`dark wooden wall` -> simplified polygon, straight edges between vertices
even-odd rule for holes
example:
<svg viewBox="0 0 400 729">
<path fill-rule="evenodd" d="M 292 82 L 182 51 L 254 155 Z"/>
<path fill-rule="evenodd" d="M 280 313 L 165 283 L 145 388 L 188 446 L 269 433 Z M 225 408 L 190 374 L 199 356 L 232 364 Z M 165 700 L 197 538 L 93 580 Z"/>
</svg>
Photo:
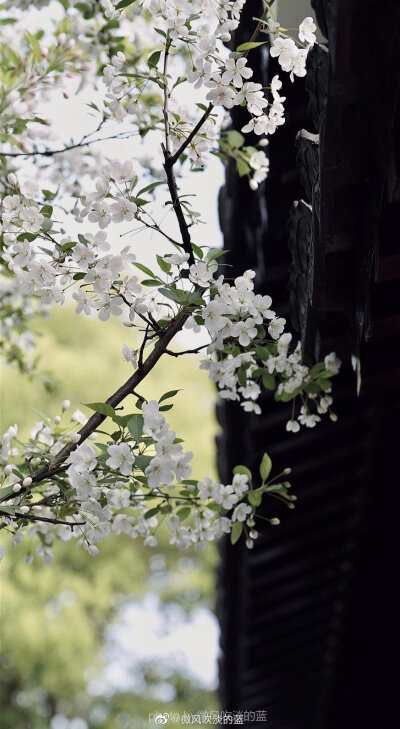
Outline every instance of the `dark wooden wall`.
<svg viewBox="0 0 400 729">
<path fill-rule="evenodd" d="M 301 338 L 308 362 L 335 348 L 345 363 L 335 390 L 336 425 L 329 421 L 295 435 L 285 433 L 288 408 L 265 393 L 262 416 L 245 415 L 235 403 L 222 403 L 217 410 L 223 432 L 219 440 L 219 469 L 225 483 L 238 461 L 254 469 L 266 449 L 278 470 L 291 465 L 293 489 L 299 498 L 294 512 L 265 503 L 265 515 L 281 517 L 281 527 L 263 529 L 252 552 L 241 545 L 222 544 L 218 586 L 218 611 L 221 627 L 220 695 L 223 709 L 268 710 L 268 729 L 387 729 L 400 725 L 397 692 L 397 668 L 399 657 L 399 479 L 397 461 L 400 404 L 398 395 L 399 271 L 398 233 L 400 225 L 398 64 L 400 3 L 368 0 L 321 0 L 315 3 L 319 24 L 328 42 L 312 50 L 306 87 L 302 78 L 287 86 L 287 124 L 270 138 L 271 175 L 255 194 L 229 167 L 220 199 L 221 226 L 235 275 L 250 267 L 256 268 L 260 291 L 271 294 L 278 314 L 290 317 Z M 277 72 L 277 66 L 264 49 L 250 54 L 265 82 Z M 248 3 L 236 43 L 247 40 L 256 4 Z M 358 398 L 350 355 L 360 358 L 363 385 Z M 234 125 L 239 129 L 241 110 L 235 110 Z"/>
</svg>

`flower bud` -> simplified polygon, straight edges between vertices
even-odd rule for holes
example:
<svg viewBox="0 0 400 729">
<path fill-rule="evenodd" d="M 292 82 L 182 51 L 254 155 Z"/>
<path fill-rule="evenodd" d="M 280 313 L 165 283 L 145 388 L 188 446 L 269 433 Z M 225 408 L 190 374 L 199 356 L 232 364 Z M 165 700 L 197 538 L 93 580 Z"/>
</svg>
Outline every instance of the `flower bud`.
<svg viewBox="0 0 400 729">
<path fill-rule="evenodd" d="M 61 33 L 60 33 L 57 40 L 59 46 L 60 45 L 64 45 L 67 39 L 67 37 L 65 33 L 63 32 Z"/>
<path fill-rule="evenodd" d="M 13 464 L 9 464 L 5 466 L 4 471 L 5 476 L 9 476 L 12 473 L 13 469 Z"/>
<path fill-rule="evenodd" d="M 268 139 L 264 138 L 258 142 L 258 146 L 260 147 L 264 147 L 268 146 L 269 142 Z"/>
<path fill-rule="evenodd" d="M 290 468 L 286 468 L 283 472 L 284 475 L 287 475 L 291 473 L 292 469 Z"/>
<path fill-rule="evenodd" d="M 271 518 L 269 521 L 271 525 L 276 526 L 280 524 L 280 519 L 278 518 Z"/>
<path fill-rule="evenodd" d="M 18 493 L 21 489 L 22 488 L 21 483 L 17 483 L 13 485 L 13 491 L 14 493 Z"/>
<path fill-rule="evenodd" d="M 32 483 L 32 478 L 30 477 L 25 477 L 23 481 L 23 486 L 25 487 L 29 487 Z"/>
<path fill-rule="evenodd" d="M 66 410 L 70 408 L 71 404 L 70 400 L 66 399 L 62 402 L 62 410 Z"/>
<path fill-rule="evenodd" d="M 9 183 L 14 186 L 16 186 L 18 181 L 16 176 L 14 173 L 10 173 L 7 178 Z"/>
<path fill-rule="evenodd" d="M 246 546 L 248 549 L 252 549 L 254 546 L 254 542 L 250 539 L 246 539 Z"/>
<path fill-rule="evenodd" d="M 70 437 L 70 441 L 73 443 L 78 443 L 81 437 L 79 433 L 73 433 Z"/>
<path fill-rule="evenodd" d="M 19 512 L 23 514 L 27 514 L 29 511 L 29 506 L 26 505 L 24 506 L 19 507 Z"/>
<path fill-rule="evenodd" d="M 90 555 L 92 556 L 96 556 L 99 552 L 99 550 L 97 546 L 93 544 L 89 545 L 87 550 Z"/>
<path fill-rule="evenodd" d="M 56 425 L 60 424 L 61 420 L 60 416 L 55 416 L 54 418 L 54 422 Z"/>
</svg>

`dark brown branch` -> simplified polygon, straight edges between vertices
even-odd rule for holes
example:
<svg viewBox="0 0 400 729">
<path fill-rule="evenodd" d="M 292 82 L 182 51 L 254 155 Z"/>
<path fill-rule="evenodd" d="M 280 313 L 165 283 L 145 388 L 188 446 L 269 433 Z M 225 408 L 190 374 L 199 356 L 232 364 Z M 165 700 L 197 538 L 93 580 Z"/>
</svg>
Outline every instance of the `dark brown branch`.
<svg viewBox="0 0 400 729">
<path fill-rule="evenodd" d="M 189 229 L 179 197 L 175 175 L 173 169 L 173 165 L 172 158 L 167 150 L 165 146 L 163 146 L 164 156 L 165 159 L 164 168 L 166 172 L 168 186 L 170 193 L 174 211 L 177 218 L 178 223 L 182 239 L 183 247 L 185 251 L 189 256 L 189 265 L 194 264 L 194 257 Z"/>
<path fill-rule="evenodd" d="M 145 347 L 148 340 L 149 330 L 149 326 L 148 324 L 144 333 L 143 340 L 141 344 L 139 355 L 138 364 L 139 371 L 143 370 L 143 359 Z"/>
<path fill-rule="evenodd" d="M 210 115 L 214 107 L 212 103 L 210 103 L 206 111 L 185 140 L 176 152 L 170 157 L 171 163 L 173 165 L 176 163 L 185 150 L 189 145 L 200 130 L 203 125 Z"/>
<path fill-rule="evenodd" d="M 33 157 L 40 156 L 51 157 L 55 155 L 64 153 L 72 150 L 78 148 L 89 146 L 96 143 L 120 138 L 125 135 L 132 136 L 136 136 L 138 133 L 131 131 L 124 132 L 121 132 L 117 134 L 92 140 L 78 142 L 74 144 L 60 149 L 43 151 L 23 152 L 12 152 L 8 153 L 0 152 L 0 156 L 13 158 L 18 157 Z"/>
<path fill-rule="evenodd" d="M 249 41 L 251 43 L 255 41 L 262 28 L 265 21 L 268 15 L 270 8 L 274 4 L 275 0 L 271 0 L 266 2 L 266 6 L 259 22 Z M 243 56 L 247 57 L 251 49 L 248 49 Z"/>
<path fill-rule="evenodd" d="M 169 152 L 169 132 L 168 109 L 169 92 L 167 81 L 167 72 L 168 54 L 171 39 L 167 38 L 164 60 L 164 101 L 165 143 L 162 147 L 164 155 L 164 168 L 166 172 L 168 186 L 181 234 L 183 247 L 189 256 L 189 264 L 194 263 L 194 258 L 189 229 L 179 198 L 176 180 L 173 168 L 180 155 L 198 132 L 212 111 L 213 105 L 211 104 L 185 141 L 173 156 Z M 163 332 L 151 353 L 134 374 L 112 395 L 105 402 L 114 408 L 122 402 L 128 395 L 133 393 L 136 388 L 153 368 L 164 353 L 171 354 L 167 347 L 177 332 L 181 330 L 190 314 L 181 312 L 168 326 Z M 91 435 L 101 424 L 108 417 L 96 411 L 89 419 L 79 432 L 80 438 L 77 443 L 68 442 L 57 455 L 52 464 L 44 466 L 35 473 L 32 478 L 32 485 L 50 478 L 65 469 L 65 462 L 71 453 Z M 252 37 L 251 42 L 256 38 L 268 13 L 269 8 L 275 0 L 270 0 Z M 6 156 L 32 156 L 28 153 L 16 153 Z M 33 517 L 37 520 L 49 520 L 44 517 Z M 57 152 L 37 153 L 38 154 L 51 155 Z M 171 353 L 176 357 L 185 352 Z M 0 501 L 9 500 L 9 495 Z M 22 513 L 19 517 L 26 518 Z M 92 142 L 85 142 L 86 146 Z M 74 146 L 83 146 L 82 143 Z M 23 488 L 20 493 L 27 490 Z M 59 151 L 67 151 L 67 148 Z M 194 353 L 195 349 L 189 352 Z"/>
<path fill-rule="evenodd" d="M 71 528 L 75 526 L 84 526 L 87 522 L 70 522 L 56 519 L 56 518 L 43 517 L 35 515 L 24 514 L 15 512 L 15 514 L 10 518 L 19 518 L 32 521 L 38 521 L 60 525 L 65 525 Z M 4 512 L 0 512 L 7 516 Z"/>
<path fill-rule="evenodd" d="M 208 342 L 207 344 L 202 345 L 194 349 L 184 350 L 185 351 L 176 352 L 167 349 L 165 350 L 165 354 L 175 357 L 178 357 L 182 355 L 191 354 L 196 354 L 203 350 L 204 348 L 209 346 Z"/>
<path fill-rule="evenodd" d="M 181 313 L 174 319 L 164 331 L 151 353 L 144 362 L 141 370 L 136 370 L 134 374 L 112 395 L 105 402 L 114 408 L 118 405 L 130 394 L 132 394 L 135 389 L 145 378 L 165 352 L 169 343 L 175 335 L 183 326 L 189 315 L 188 313 Z M 101 424 L 105 420 L 107 416 L 101 414 L 96 412 L 89 419 L 79 432 L 80 438 L 78 443 L 68 442 L 57 455 L 52 464 L 44 466 L 35 473 L 32 478 L 32 485 L 50 478 L 65 469 L 65 462 L 69 455 L 93 433 Z M 9 500 L 10 496 L 8 496 L 1 500 Z M 20 493 L 27 489 L 21 489 Z"/>
</svg>

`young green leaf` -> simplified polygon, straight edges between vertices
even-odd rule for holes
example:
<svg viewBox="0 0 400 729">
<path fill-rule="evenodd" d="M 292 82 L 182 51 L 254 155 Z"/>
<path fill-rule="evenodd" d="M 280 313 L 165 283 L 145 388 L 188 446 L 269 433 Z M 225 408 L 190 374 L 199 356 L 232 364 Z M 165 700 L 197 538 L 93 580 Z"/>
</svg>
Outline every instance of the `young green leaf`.
<svg viewBox="0 0 400 729">
<path fill-rule="evenodd" d="M 159 400 L 159 403 L 163 402 L 165 400 L 175 396 L 181 390 L 172 390 L 163 394 Z"/>
<path fill-rule="evenodd" d="M 143 415 L 139 414 L 134 414 L 129 420 L 127 424 L 128 429 L 130 433 L 135 440 L 135 441 L 139 441 L 142 435 L 143 431 L 144 420 Z"/>
<path fill-rule="evenodd" d="M 233 526 L 232 527 L 231 535 L 230 540 L 231 538 L 231 544 L 233 545 L 239 540 L 243 530 L 243 522 L 234 522 Z"/>
<path fill-rule="evenodd" d="M 115 411 L 113 407 L 106 403 L 100 403 L 82 403 L 87 407 L 103 415 L 113 418 L 115 415 Z"/>
<path fill-rule="evenodd" d="M 268 454 L 264 453 L 260 466 L 260 474 L 263 481 L 266 481 L 271 471 L 272 466 L 272 462 Z"/>
<path fill-rule="evenodd" d="M 248 476 L 248 479 L 251 480 L 252 476 L 252 474 L 250 470 L 246 467 L 242 465 L 237 465 L 233 470 L 233 475 L 240 474 Z"/>
<path fill-rule="evenodd" d="M 251 505 L 256 507 L 260 505 L 262 500 L 262 494 L 259 492 L 255 491 L 251 491 L 248 495 L 248 500 Z"/>
<path fill-rule="evenodd" d="M 239 52 L 250 50 L 251 50 L 260 46 L 264 45 L 267 41 L 256 42 L 252 42 L 248 41 L 250 42 L 244 42 L 246 43 L 240 45 L 236 50 Z"/>
</svg>

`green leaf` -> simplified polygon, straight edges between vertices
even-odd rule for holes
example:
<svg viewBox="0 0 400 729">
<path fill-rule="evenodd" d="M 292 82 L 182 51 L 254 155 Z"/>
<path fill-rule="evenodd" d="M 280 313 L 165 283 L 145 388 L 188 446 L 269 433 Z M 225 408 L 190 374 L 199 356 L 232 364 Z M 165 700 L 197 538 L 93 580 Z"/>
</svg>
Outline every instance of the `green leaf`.
<svg viewBox="0 0 400 729">
<path fill-rule="evenodd" d="M 165 273 L 170 273 L 171 268 L 171 264 L 166 262 L 160 255 L 156 256 L 160 269 Z"/>
<path fill-rule="evenodd" d="M 251 480 L 252 476 L 252 474 L 250 470 L 246 467 L 242 465 L 237 465 L 233 470 L 233 475 L 240 474 L 248 476 L 248 479 Z"/>
<path fill-rule="evenodd" d="M 105 416 L 113 418 L 115 415 L 115 410 L 108 403 L 82 403 L 87 407 Z"/>
<path fill-rule="evenodd" d="M 210 249 L 210 250 L 207 255 L 207 260 L 210 261 L 215 260 L 224 255 L 226 255 L 227 251 L 226 250 L 218 249 Z"/>
<path fill-rule="evenodd" d="M 243 530 L 243 522 L 234 522 L 231 533 L 230 540 L 232 545 L 233 545 L 239 540 Z"/>
<path fill-rule="evenodd" d="M 316 375 L 320 375 L 325 369 L 325 365 L 323 362 L 319 362 L 311 368 L 310 373 L 310 377 L 315 377 Z"/>
<path fill-rule="evenodd" d="M 239 148 L 244 144 L 245 140 L 244 136 L 239 132 L 235 130 L 230 130 L 227 135 L 229 144 L 232 148 Z"/>
<path fill-rule="evenodd" d="M 264 387 L 269 390 L 274 390 L 275 388 L 275 377 L 271 374 L 267 372 L 265 372 L 262 377 L 262 382 Z"/>
<path fill-rule="evenodd" d="M 137 195 L 139 196 L 147 192 L 152 192 L 157 186 L 164 185 L 166 181 L 158 181 L 150 184 L 138 191 Z"/>
<path fill-rule="evenodd" d="M 52 227 L 52 220 L 48 218 L 45 217 L 42 224 L 42 229 L 44 232 L 48 232 Z"/>
<path fill-rule="evenodd" d="M 178 517 L 183 521 L 184 520 L 190 515 L 191 511 L 190 507 L 182 507 L 184 508 L 180 509 L 176 512 Z"/>
<path fill-rule="evenodd" d="M 17 507 L 4 506 L 0 506 L 0 511 L 10 515 L 14 515 L 15 511 Z M 26 515 L 25 518 L 28 518 L 28 515 Z"/>
<path fill-rule="evenodd" d="M 270 354 L 270 353 L 267 347 L 260 346 L 256 346 L 256 353 L 258 358 L 263 361 L 267 360 Z"/>
<path fill-rule="evenodd" d="M 321 388 L 319 384 L 314 382 L 311 382 L 304 387 L 304 391 L 307 393 L 312 393 L 317 394 L 321 392 Z"/>
<path fill-rule="evenodd" d="M 135 468 L 138 468 L 144 472 L 147 467 L 152 459 L 151 456 L 139 455 L 135 457 Z"/>
<path fill-rule="evenodd" d="M 242 177 L 249 174 L 251 170 L 250 166 L 245 161 L 241 159 L 237 159 L 236 162 L 237 170 L 240 177 Z"/>
<path fill-rule="evenodd" d="M 319 384 L 321 388 L 323 391 L 327 391 L 331 389 L 332 385 L 331 381 L 326 379 L 320 379 L 319 382 Z"/>
<path fill-rule="evenodd" d="M 26 240 L 30 242 L 31 242 L 36 239 L 37 235 L 35 234 L 25 232 L 23 233 L 18 235 L 17 238 L 18 241 L 22 241 Z"/>
<path fill-rule="evenodd" d="M 44 205 L 40 210 L 39 212 L 46 217 L 48 217 L 50 218 L 53 212 L 53 207 L 50 205 Z"/>
<path fill-rule="evenodd" d="M 127 424 L 128 429 L 130 433 L 135 440 L 135 441 L 139 441 L 141 437 L 143 432 L 144 420 L 143 415 L 139 414 L 134 414 L 129 420 Z"/>
<path fill-rule="evenodd" d="M 268 454 L 264 453 L 260 466 L 260 474 L 263 481 L 266 481 L 271 471 L 272 466 L 272 462 Z"/>
<path fill-rule="evenodd" d="M 0 502 L 4 500 L 7 500 L 10 495 L 14 496 L 13 487 L 13 485 L 12 485 L 5 488 L 0 489 Z"/>
<path fill-rule="evenodd" d="M 146 520 L 151 518 L 159 513 L 159 507 L 154 507 L 145 512 L 144 517 Z"/>
<path fill-rule="evenodd" d="M 262 500 L 262 494 L 259 492 L 255 491 L 251 491 L 248 495 L 248 500 L 251 505 L 256 507 L 260 505 Z"/>
<path fill-rule="evenodd" d="M 163 402 L 165 400 L 175 396 L 177 393 L 181 391 L 182 390 L 172 390 L 163 394 L 159 400 L 159 403 Z"/>
<path fill-rule="evenodd" d="M 239 382 L 242 387 L 246 387 L 247 381 L 246 368 L 243 364 L 237 371 L 237 378 Z"/>
<path fill-rule="evenodd" d="M 137 0 L 120 0 L 120 1 L 116 6 L 115 5 L 116 9 L 121 9 L 129 6 L 135 2 Z"/>
<path fill-rule="evenodd" d="M 203 255 L 204 255 L 202 250 L 199 246 L 195 245 L 192 241 L 191 245 L 194 252 L 198 257 L 198 258 L 203 259 Z"/>
<path fill-rule="evenodd" d="M 149 268 L 140 263 L 136 262 L 134 262 L 133 265 L 151 277 L 154 277 L 155 275 Z"/>
<path fill-rule="evenodd" d="M 240 52 L 250 50 L 258 47 L 263 45 L 268 41 L 264 41 L 262 42 L 247 42 L 237 47 L 236 51 Z"/>
<path fill-rule="evenodd" d="M 126 414 L 128 415 L 114 415 L 113 417 L 113 421 L 122 427 L 126 427 L 129 420 L 132 416 L 131 414 Z"/>
<path fill-rule="evenodd" d="M 72 241 L 69 241 L 62 245 L 62 251 L 65 252 L 75 247 L 76 246 L 76 242 Z"/>
<path fill-rule="evenodd" d="M 161 53 L 160 49 L 159 50 L 152 53 L 148 60 L 148 66 L 151 68 L 156 67 L 160 59 Z"/>
<path fill-rule="evenodd" d="M 42 55 L 40 45 L 36 37 L 28 32 L 27 32 L 25 37 L 31 46 L 33 50 L 34 57 L 36 61 L 40 61 L 42 59 Z"/>
<path fill-rule="evenodd" d="M 141 281 L 141 285 L 143 286 L 150 287 L 159 286 L 160 282 L 158 280 L 152 279 L 145 279 Z"/>
<path fill-rule="evenodd" d="M 188 297 L 187 292 L 179 291 L 175 289 L 160 288 L 159 291 L 160 294 L 173 301 L 180 304 L 185 303 Z"/>
</svg>

